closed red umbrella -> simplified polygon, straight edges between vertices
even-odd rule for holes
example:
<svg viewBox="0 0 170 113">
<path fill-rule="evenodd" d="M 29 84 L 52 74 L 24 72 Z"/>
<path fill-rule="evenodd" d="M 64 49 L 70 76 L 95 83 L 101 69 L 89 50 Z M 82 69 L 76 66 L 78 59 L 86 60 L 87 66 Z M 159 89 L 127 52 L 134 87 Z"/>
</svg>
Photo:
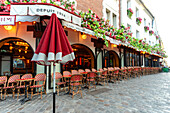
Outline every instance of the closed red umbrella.
<svg viewBox="0 0 170 113">
<path fill-rule="evenodd" d="M 51 65 L 52 61 L 54 65 L 56 63 L 60 63 L 64 64 L 75 59 L 74 53 L 70 44 L 67 38 L 63 28 L 58 19 L 56 15 L 57 14 L 52 14 L 49 22 L 46 28 L 39 44 L 33 56 L 32 61 L 34 61 L 38 64 L 43 65 Z M 55 65 L 52 67 L 54 67 L 53 72 L 54 76 L 53 81 L 53 112 L 55 113 Z"/>
</svg>

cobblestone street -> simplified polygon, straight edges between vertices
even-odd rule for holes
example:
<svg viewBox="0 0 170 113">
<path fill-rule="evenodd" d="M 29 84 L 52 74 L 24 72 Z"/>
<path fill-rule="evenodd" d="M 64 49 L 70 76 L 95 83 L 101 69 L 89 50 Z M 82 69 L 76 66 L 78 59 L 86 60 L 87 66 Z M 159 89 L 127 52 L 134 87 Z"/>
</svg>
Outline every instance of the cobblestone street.
<svg viewBox="0 0 170 113">
<path fill-rule="evenodd" d="M 134 78 L 129 80 L 121 81 L 120 82 L 115 84 L 113 83 L 109 83 L 109 85 L 103 86 L 97 86 L 96 90 L 95 92 L 93 88 L 89 90 L 87 89 L 83 89 L 83 99 L 80 98 L 80 95 L 76 95 L 73 100 L 70 95 L 65 95 L 64 91 L 58 97 L 56 94 L 56 111 L 60 113 L 170 113 L 170 73 L 158 73 L 160 74 L 149 75 L 143 76 L 139 78 Z M 52 94 L 50 93 L 51 94 L 44 95 L 42 100 L 40 99 L 40 95 L 38 96 L 34 96 L 32 100 L 27 102 L 23 105 L 21 105 L 20 101 L 16 99 L 12 99 L 10 95 L 7 99 L 3 101 L 0 101 L 0 113 L 52 113 Z M 23 96 L 19 98 L 23 98 Z"/>
</svg>

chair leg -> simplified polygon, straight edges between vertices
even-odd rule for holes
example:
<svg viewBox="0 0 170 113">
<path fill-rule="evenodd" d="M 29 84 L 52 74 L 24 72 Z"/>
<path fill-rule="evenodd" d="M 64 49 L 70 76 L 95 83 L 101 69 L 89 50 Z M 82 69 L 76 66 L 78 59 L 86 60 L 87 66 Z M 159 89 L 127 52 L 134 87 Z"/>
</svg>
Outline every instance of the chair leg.
<svg viewBox="0 0 170 113">
<path fill-rule="evenodd" d="M 27 88 L 27 99 L 28 97 L 28 86 Z"/>
<path fill-rule="evenodd" d="M 20 93 L 20 89 L 18 87 L 17 97 L 17 101 Z"/>
<path fill-rule="evenodd" d="M 1 89 L 1 101 L 2 99 L 2 95 L 3 89 Z"/>
<path fill-rule="evenodd" d="M 82 95 L 82 91 L 81 86 L 79 86 L 79 90 L 81 95 L 81 98 L 83 98 Z"/>
<path fill-rule="evenodd" d="M 72 96 L 72 100 L 74 97 L 74 91 L 75 87 L 73 86 Z"/>
<path fill-rule="evenodd" d="M 41 100 L 42 98 L 42 86 L 41 88 Z"/>
<path fill-rule="evenodd" d="M 6 97 L 6 88 L 4 91 L 4 100 Z"/>
<path fill-rule="evenodd" d="M 57 94 L 59 97 L 59 92 L 60 90 L 58 84 L 57 86 Z"/>
<path fill-rule="evenodd" d="M 13 100 L 15 96 L 15 87 L 13 90 Z"/>
<path fill-rule="evenodd" d="M 32 100 L 33 92 L 33 88 L 31 88 L 31 98 Z"/>
<path fill-rule="evenodd" d="M 64 83 L 64 89 L 66 93 L 66 88 Z"/>
<path fill-rule="evenodd" d="M 46 91 L 44 86 L 43 85 L 44 93 L 47 95 Z"/>
</svg>

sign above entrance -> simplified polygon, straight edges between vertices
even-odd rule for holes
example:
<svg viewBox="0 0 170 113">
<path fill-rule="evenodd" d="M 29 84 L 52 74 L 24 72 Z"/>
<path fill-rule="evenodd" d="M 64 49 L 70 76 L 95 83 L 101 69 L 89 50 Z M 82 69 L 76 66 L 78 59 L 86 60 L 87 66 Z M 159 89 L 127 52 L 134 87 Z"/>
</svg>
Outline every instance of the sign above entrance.
<svg viewBox="0 0 170 113">
<path fill-rule="evenodd" d="M 43 3 L 32 3 L 28 4 L 26 3 L 24 4 L 20 3 L 16 3 L 11 5 L 10 15 L 20 15 L 25 16 L 23 15 L 39 16 L 51 16 L 53 12 L 54 13 L 56 14 L 58 18 L 65 20 L 69 22 L 71 22 L 80 26 L 81 24 L 81 18 L 78 16 L 58 6 L 56 6 L 51 4 Z"/>
<path fill-rule="evenodd" d="M 0 15 L 0 25 L 15 25 L 15 22 L 16 16 L 2 15 Z"/>
</svg>

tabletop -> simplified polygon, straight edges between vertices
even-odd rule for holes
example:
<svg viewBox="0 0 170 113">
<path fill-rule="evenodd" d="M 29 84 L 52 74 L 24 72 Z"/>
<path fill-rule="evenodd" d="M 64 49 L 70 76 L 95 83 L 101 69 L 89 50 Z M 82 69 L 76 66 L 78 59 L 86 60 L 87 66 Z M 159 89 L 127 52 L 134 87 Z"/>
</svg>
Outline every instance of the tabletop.
<svg viewBox="0 0 170 113">
<path fill-rule="evenodd" d="M 64 78 L 71 78 L 72 75 L 63 75 Z"/>
</svg>

